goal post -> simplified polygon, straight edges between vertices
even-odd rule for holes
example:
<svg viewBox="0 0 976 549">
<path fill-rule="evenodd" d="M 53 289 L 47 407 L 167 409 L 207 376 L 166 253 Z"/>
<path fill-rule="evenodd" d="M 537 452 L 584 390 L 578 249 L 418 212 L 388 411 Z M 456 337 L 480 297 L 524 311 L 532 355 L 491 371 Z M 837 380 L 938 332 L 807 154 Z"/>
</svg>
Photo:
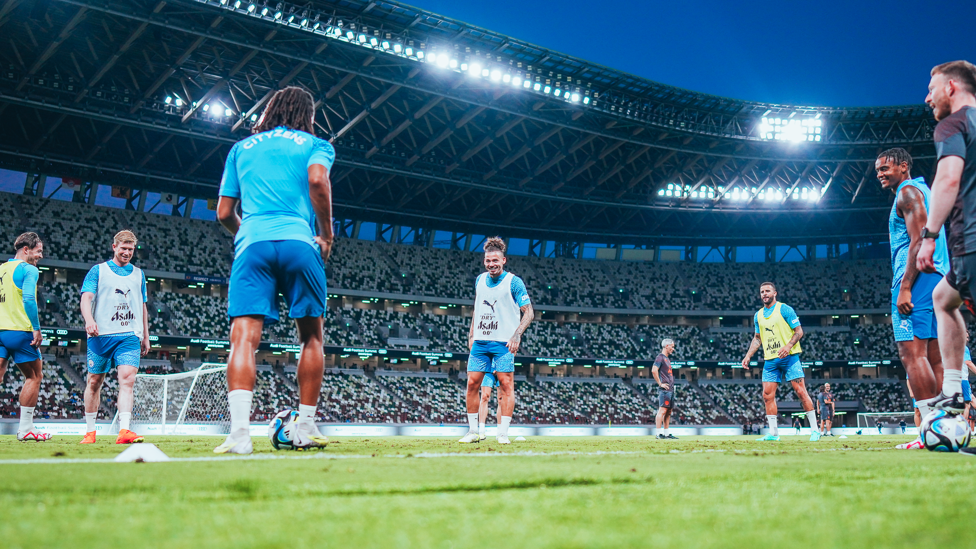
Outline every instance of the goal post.
<svg viewBox="0 0 976 549">
<path fill-rule="evenodd" d="M 229 429 L 230 421 L 227 393 L 226 364 L 204 363 L 191 371 L 168 374 L 136 374 L 133 394 L 134 400 L 131 423 L 143 427 L 143 431 L 156 431 L 160 434 L 167 435 L 187 434 L 187 426 L 192 425 L 196 428 L 225 431 Z M 116 414 L 109 432 L 118 432 L 118 412 Z"/>
<path fill-rule="evenodd" d="M 915 429 L 914 418 L 914 411 L 906 412 L 889 412 L 857 413 L 857 429 L 877 428 L 878 424 L 882 423 L 889 427 L 898 427 L 903 420 L 906 424 L 906 429 Z"/>
</svg>

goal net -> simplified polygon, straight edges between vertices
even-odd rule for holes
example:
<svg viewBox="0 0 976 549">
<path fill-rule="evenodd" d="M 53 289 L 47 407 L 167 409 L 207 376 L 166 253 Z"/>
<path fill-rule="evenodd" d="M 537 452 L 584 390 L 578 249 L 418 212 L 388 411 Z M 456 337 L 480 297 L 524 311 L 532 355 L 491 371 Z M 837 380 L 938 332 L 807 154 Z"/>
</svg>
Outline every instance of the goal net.
<svg viewBox="0 0 976 549">
<path fill-rule="evenodd" d="M 143 431 L 154 431 L 158 429 L 159 434 L 189 434 L 187 427 L 192 425 L 196 431 L 201 428 L 225 432 L 229 431 L 230 421 L 227 394 L 226 364 L 205 363 L 191 371 L 163 375 L 137 374 L 134 386 L 134 401 L 131 424 L 145 427 Z M 118 414 L 116 414 L 110 432 L 118 432 Z"/>
<path fill-rule="evenodd" d="M 914 422 L 914 411 L 909 412 L 894 412 L 860 413 L 857 414 L 857 427 L 860 429 L 876 429 L 880 424 L 882 428 L 899 428 L 902 421 L 906 426 L 906 433 L 910 431 L 914 435 L 917 431 Z"/>
</svg>

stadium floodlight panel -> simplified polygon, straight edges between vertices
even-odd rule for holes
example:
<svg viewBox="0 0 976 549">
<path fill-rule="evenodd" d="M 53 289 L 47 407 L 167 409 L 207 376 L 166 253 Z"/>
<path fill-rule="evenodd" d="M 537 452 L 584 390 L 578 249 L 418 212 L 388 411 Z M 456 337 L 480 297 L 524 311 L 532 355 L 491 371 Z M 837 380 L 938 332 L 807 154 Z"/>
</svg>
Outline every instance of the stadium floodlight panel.
<svg viewBox="0 0 976 549">
<path fill-rule="evenodd" d="M 788 118 L 769 117 L 763 116 L 758 127 L 759 138 L 766 140 L 777 140 L 797 143 L 802 142 L 819 142 L 822 138 L 823 121 L 818 113 L 817 117 L 807 118 L 799 118 L 792 116 Z"/>
</svg>

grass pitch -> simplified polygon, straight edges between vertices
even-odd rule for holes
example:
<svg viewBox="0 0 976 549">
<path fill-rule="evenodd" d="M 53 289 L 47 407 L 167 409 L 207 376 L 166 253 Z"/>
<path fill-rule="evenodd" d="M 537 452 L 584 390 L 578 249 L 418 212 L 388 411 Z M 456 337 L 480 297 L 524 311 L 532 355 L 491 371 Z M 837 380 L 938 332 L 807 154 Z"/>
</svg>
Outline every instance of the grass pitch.
<svg viewBox="0 0 976 549">
<path fill-rule="evenodd" d="M 48 547 L 446 547 L 560 547 L 778 547 L 814 544 L 821 547 L 884 547 L 953 546 L 970 537 L 976 459 L 924 451 L 895 451 L 893 446 L 912 437 L 873 436 L 809 443 L 805 437 L 784 436 L 780 443 L 755 442 L 754 437 L 691 437 L 669 442 L 645 438 L 531 438 L 504 448 L 491 439 L 471 447 L 443 438 L 337 438 L 326 450 L 312 453 L 273 452 L 267 440 L 256 438 L 254 460 L 212 455 L 218 437 L 149 437 L 169 456 L 187 461 L 124 464 L 76 461 L 112 458 L 121 450 L 112 437 L 101 437 L 96 445 L 81 447 L 75 437 L 59 437 L 47 443 L 17 443 L 13 436 L 0 437 L 0 545 L 8 549 Z M 44 459 L 43 463 L 13 463 L 9 461 Z"/>
</svg>

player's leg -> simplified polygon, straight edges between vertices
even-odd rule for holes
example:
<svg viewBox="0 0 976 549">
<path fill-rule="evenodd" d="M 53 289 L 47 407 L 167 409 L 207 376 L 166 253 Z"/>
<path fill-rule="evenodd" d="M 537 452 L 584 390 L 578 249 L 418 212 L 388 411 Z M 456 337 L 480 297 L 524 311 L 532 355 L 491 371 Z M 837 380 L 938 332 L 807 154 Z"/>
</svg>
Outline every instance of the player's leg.
<svg viewBox="0 0 976 549">
<path fill-rule="evenodd" d="M 18 440 L 42 441 L 51 438 L 47 433 L 35 433 L 33 422 L 33 415 L 37 403 L 42 375 L 42 364 L 40 358 L 29 362 L 17 363 L 17 367 L 25 375 L 25 381 L 20 394 L 20 421 L 18 429 Z"/>
<path fill-rule="evenodd" d="M 295 446 L 301 448 L 325 447 L 329 439 L 323 435 L 316 424 L 315 420 L 324 372 L 323 336 L 324 320 L 322 316 L 300 318 L 296 319 L 302 353 L 299 358 L 297 377 L 299 388 L 299 427 L 296 433 Z"/>
<path fill-rule="evenodd" d="M 664 433 L 664 423 L 667 409 L 663 406 L 659 406 L 655 419 L 655 423 L 657 434 L 656 438 L 661 439 L 666 439 L 666 435 Z"/>
<path fill-rule="evenodd" d="M 499 364 L 497 358 L 495 376 L 499 383 L 498 390 L 498 397 L 501 410 L 501 414 L 498 418 L 498 423 L 497 442 L 504 444 L 509 444 L 508 431 L 514 410 L 515 403 L 514 388 L 514 362 L 510 371 L 504 363 L 508 361 L 503 354 L 500 361 L 504 364 Z"/>
<path fill-rule="evenodd" d="M 481 438 L 485 437 L 486 427 L 486 423 L 488 412 L 488 408 L 492 390 L 491 386 L 481 386 L 481 394 L 479 408 L 479 423 L 478 427 L 479 437 Z"/>
<path fill-rule="evenodd" d="M 141 340 L 134 335 L 120 339 L 113 354 L 114 361 L 117 365 L 118 380 L 119 384 L 118 401 L 119 432 L 116 443 L 123 444 L 140 443 L 144 441 L 143 437 L 130 430 L 134 397 L 133 394 L 136 377 L 141 356 Z"/>
<path fill-rule="evenodd" d="M 947 279 L 943 279 L 936 287 L 932 295 L 938 327 L 938 340 L 942 358 L 943 378 L 940 393 L 935 397 L 926 399 L 915 391 L 916 398 L 920 400 L 920 405 L 926 405 L 955 414 L 961 413 L 964 407 L 961 392 L 961 381 L 963 372 L 964 352 L 966 332 L 965 323 L 960 310 L 963 300 L 960 292 L 953 288 Z M 956 281 L 960 288 L 966 288 L 968 280 L 963 280 L 963 275 L 956 273 Z"/>
<path fill-rule="evenodd" d="M 785 379 L 790 382 L 800 401 L 802 407 L 806 415 L 811 431 L 810 441 L 818 441 L 822 435 L 822 432 L 818 430 L 817 415 L 813 402 L 805 386 L 804 374 L 801 362 L 798 355 L 792 355 L 785 359 L 786 366 Z"/>
<path fill-rule="evenodd" d="M 279 317 L 277 306 L 278 282 L 274 270 L 277 252 L 273 242 L 255 242 L 246 248 L 234 259 L 228 290 L 228 314 L 231 318 L 230 340 L 231 346 L 227 365 L 228 399 L 231 418 L 231 431 L 227 439 L 215 449 L 214 453 L 238 453 L 247 454 L 253 451 L 250 435 L 250 418 L 256 374 L 255 353 L 258 349 L 265 320 L 276 322 Z"/>
<path fill-rule="evenodd" d="M 480 403 L 479 392 L 485 373 L 490 366 L 489 358 L 480 353 L 476 355 L 473 349 L 468 361 L 466 395 L 466 400 L 465 404 L 469 425 L 469 431 L 458 442 L 465 443 L 479 442 L 480 438 L 478 432 L 478 414 Z"/>
<path fill-rule="evenodd" d="M 673 396 L 669 407 L 667 407 L 663 422 L 665 433 L 665 437 L 668 439 L 677 439 L 677 437 L 670 433 L 670 424 L 672 416 L 673 408 Z"/>
<path fill-rule="evenodd" d="M 766 415 L 767 422 L 769 427 L 769 434 L 758 440 L 779 440 L 778 435 L 776 393 L 779 383 L 777 374 L 768 373 L 769 365 L 770 361 L 766 361 L 766 365 L 763 372 L 762 393 Z"/>
<path fill-rule="evenodd" d="M 96 373 L 92 371 L 91 361 L 89 361 L 89 371 L 87 375 L 86 384 L 84 394 L 84 402 L 86 426 L 86 434 L 81 442 L 83 444 L 95 443 L 96 424 L 97 416 L 100 405 L 100 394 L 104 381 L 106 372 Z"/>
</svg>

